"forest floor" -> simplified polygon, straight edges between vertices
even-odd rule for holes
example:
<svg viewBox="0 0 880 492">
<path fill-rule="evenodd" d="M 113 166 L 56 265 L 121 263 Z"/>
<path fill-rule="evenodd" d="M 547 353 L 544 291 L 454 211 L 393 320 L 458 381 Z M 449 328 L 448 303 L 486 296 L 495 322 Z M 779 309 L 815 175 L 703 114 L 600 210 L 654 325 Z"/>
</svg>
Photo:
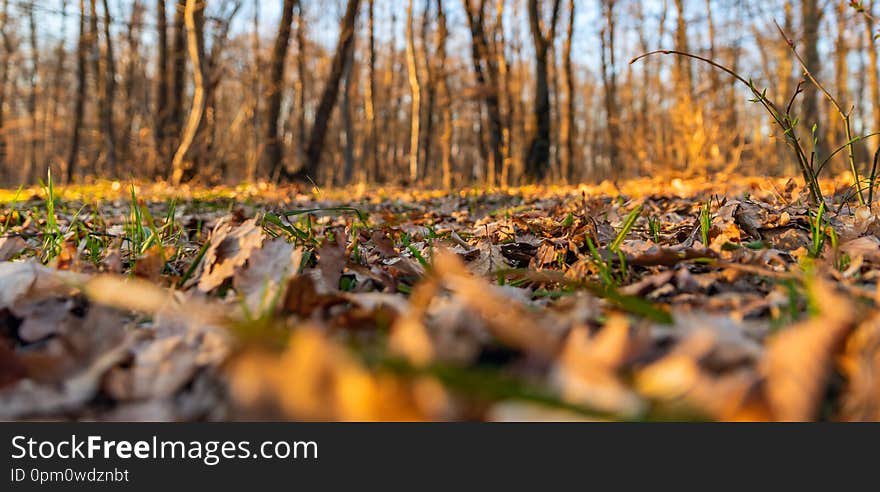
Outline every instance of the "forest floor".
<svg viewBox="0 0 880 492">
<path fill-rule="evenodd" d="M 114 183 L 0 192 L 0 419 L 165 420 L 305 419 L 338 420 L 814 420 L 880 420 L 880 238 L 880 220 L 868 207 L 840 206 L 845 178 L 825 182 L 828 210 L 809 207 L 801 184 L 783 179 L 714 176 L 710 179 L 640 179 L 612 185 L 442 192 L 360 187 L 328 190 L 252 186 L 171 190 L 163 185 Z"/>
</svg>

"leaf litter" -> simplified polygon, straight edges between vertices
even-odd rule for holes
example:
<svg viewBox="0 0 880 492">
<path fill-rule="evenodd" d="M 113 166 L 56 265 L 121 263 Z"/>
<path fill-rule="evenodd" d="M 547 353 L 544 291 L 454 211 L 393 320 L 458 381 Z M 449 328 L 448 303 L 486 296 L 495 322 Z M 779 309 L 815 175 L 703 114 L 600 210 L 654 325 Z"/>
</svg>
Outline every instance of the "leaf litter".
<svg viewBox="0 0 880 492">
<path fill-rule="evenodd" d="M 160 420 L 880 420 L 880 295 L 880 224 L 871 208 L 836 207 L 819 214 L 807 207 L 804 193 L 790 182 L 732 177 L 719 184 L 699 179 L 644 179 L 613 185 L 474 190 L 451 193 L 391 189 L 306 193 L 293 188 L 186 190 L 173 198 L 155 186 L 132 187 L 131 195 L 61 188 L 53 210 L 45 210 L 40 192 L 0 209 L 6 229 L 0 240 L 0 419 Z"/>
</svg>

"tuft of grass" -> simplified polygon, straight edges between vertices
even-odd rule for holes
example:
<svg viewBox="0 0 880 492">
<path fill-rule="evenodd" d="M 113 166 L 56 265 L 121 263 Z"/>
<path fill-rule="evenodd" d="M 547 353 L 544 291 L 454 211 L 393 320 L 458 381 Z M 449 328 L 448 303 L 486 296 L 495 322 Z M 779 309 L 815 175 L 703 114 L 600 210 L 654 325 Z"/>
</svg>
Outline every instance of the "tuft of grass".
<svg viewBox="0 0 880 492">
<path fill-rule="evenodd" d="M 642 211 L 642 205 L 638 205 L 628 214 L 621 229 L 610 246 L 609 245 L 609 250 L 613 253 L 617 254 L 620 264 L 620 275 L 621 281 L 626 281 L 628 278 L 628 271 L 626 257 L 620 249 L 620 247 L 625 239 L 629 234 L 634 226 Z"/>
<path fill-rule="evenodd" d="M 626 237 L 631 231 L 642 211 L 642 205 L 638 205 L 628 214 L 621 229 L 610 246 L 609 249 L 615 252 L 619 251 L 619 249 Z"/>
<path fill-rule="evenodd" d="M 707 200 L 702 206 L 700 212 L 699 225 L 700 223 L 701 238 L 704 248 L 708 248 L 709 246 L 711 223 L 711 201 Z"/>
<path fill-rule="evenodd" d="M 603 285 L 610 288 L 617 288 L 618 283 L 614 276 L 610 263 L 604 259 L 590 236 L 586 234 L 585 238 L 586 242 L 592 256 L 594 265 L 597 267 L 599 277 Z"/>
<path fill-rule="evenodd" d="M 824 203 L 822 203 L 815 214 L 810 213 L 810 222 L 809 220 L 811 242 L 808 253 L 811 258 L 818 258 L 822 253 L 828 234 L 828 230 L 830 226 L 825 215 L 825 208 Z M 835 236 L 835 243 L 836 241 L 836 233 Z"/>
<path fill-rule="evenodd" d="M 51 168 L 47 172 L 47 181 L 44 186 L 46 215 L 46 222 L 43 234 L 43 259 L 46 263 L 59 255 L 61 250 L 62 237 L 58 223 L 55 207 L 55 196 L 54 185 L 51 173 Z"/>
<path fill-rule="evenodd" d="M 654 217 L 648 217 L 648 225 L 651 236 L 654 243 L 659 244 L 661 238 L 660 233 L 661 227 L 659 221 Z"/>
</svg>

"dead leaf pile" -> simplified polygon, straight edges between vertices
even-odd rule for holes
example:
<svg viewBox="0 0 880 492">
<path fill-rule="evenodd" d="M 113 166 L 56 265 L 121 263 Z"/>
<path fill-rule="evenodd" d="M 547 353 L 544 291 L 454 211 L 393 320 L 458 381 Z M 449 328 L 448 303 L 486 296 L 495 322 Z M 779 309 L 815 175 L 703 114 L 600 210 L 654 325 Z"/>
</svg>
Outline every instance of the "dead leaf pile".
<svg viewBox="0 0 880 492">
<path fill-rule="evenodd" d="M 189 196 L 172 205 L 159 194 L 142 196 L 134 206 L 118 199 L 86 203 L 70 197 L 59 204 L 53 232 L 39 201 L 0 206 L 0 216 L 11 217 L 0 240 L 0 419 L 173 420 L 295 419 L 312 420 L 668 420 L 880 420 L 880 241 L 875 209 L 830 206 L 816 238 L 816 217 L 795 184 L 730 176 L 721 185 L 705 180 L 645 180 L 580 188 L 532 187 L 499 191 L 425 192 L 406 190 L 311 195 L 292 189 L 231 196 L 226 202 Z M 699 220 L 708 207 L 708 228 Z"/>
</svg>

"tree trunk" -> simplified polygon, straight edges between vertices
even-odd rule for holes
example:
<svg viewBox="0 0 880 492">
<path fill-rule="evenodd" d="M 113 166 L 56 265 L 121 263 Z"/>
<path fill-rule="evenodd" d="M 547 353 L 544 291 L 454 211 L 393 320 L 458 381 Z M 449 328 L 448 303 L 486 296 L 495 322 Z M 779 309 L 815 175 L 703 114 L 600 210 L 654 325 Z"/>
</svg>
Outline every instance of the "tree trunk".
<svg viewBox="0 0 880 492">
<path fill-rule="evenodd" d="M 676 90 L 680 95 L 690 97 L 693 89 L 693 84 L 691 68 L 691 60 L 686 57 L 676 57 L 676 78 L 675 82 Z M 687 34 L 687 27 L 684 10 L 684 0 L 675 0 L 675 4 L 677 16 L 677 25 L 675 35 L 675 49 L 684 52 L 689 52 Z"/>
<path fill-rule="evenodd" d="M 560 132 L 563 147 L 561 164 L 561 177 L 564 182 L 568 182 L 572 178 L 575 156 L 576 125 L 575 118 L 575 82 L 571 54 L 574 29 L 575 11 L 575 0 L 568 0 L 569 14 L 565 41 L 563 47 L 563 66 L 564 84 L 566 92 L 566 102 L 563 113 L 563 123 Z"/>
<path fill-rule="evenodd" d="M 494 45 L 495 57 L 498 69 L 498 87 L 500 92 L 499 101 L 503 102 L 502 107 L 499 111 L 501 115 L 502 139 L 502 161 L 498 181 L 503 186 L 507 186 L 510 182 L 510 169 L 512 164 L 513 120 L 515 101 L 510 85 L 510 68 L 505 51 L 506 45 L 504 14 L 505 0 L 496 0 L 495 41 Z"/>
<path fill-rule="evenodd" d="M 503 150 L 504 142 L 499 98 L 498 71 L 497 65 L 491 56 L 484 23 L 485 0 L 478 0 L 478 4 L 474 4 L 474 0 L 462 0 L 471 33 L 472 43 L 471 50 L 477 83 L 482 94 L 489 123 L 489 142 L 490 152 L 487 160 L 486 181 L 489 186 L 494 186 L 496 170 L 500 169 L 504 160 L 504 154 Z"/>
<path fill-rule="evenodd" d="M 9 6 L 9 0 L 3 0 L 2 7 L 2 12 L 0 12 L 0 22 L 2 22 L 2 27 L 0 27 L 0 35 L 2 39 L 3 50 L 0 65 L 2 65 L 0 77 L 0 167 L 5 168 L 7 159 L 7 152 L 5 120 L 5 107 L 8 82 L 10 78 L 10 59 L 12 55 L 12 45 L 10 37 L 8 22 Z"/>
<path fill-rule="evenodd" d="M 77 83 L 75 99 L 70 150 L 69 156 L 67 161 L 66 180 L 69 184 L 74 181 L 76 174 L 79 156 L 80 136 L 81 131 L 84 121 L 84 115 L 86 92 L 86 53 L 87 45 L 86 22 L 86 13 L 85 0 L 80 0 L 79 35 L 77 53 Z"/>
<path fill-rule="evenodd" d="M 818 51 L 818 41 L 820 18 L 820 12 L 817 0 L 802 0 L 801 7 L 803 34 L 802 52 L 806 67 L 812 73 L 817 75 L 821 70 L 821 64 Z M 821 119 L 819 103 L 819 91 L 811 84 L 804 84 L 802 127 L 809 129 L 816 125 L 820 128 L 816 131 L 822 131 Z M 823 159 L 827 154 L 827 145 L 824 138 L 819 137 L 816 148 L 817 159 Z"/>
<path fill-rule="evenodd" d="M 429 36 L 429 26 L 431 6 L 431 0 L 426 0 L 422 17 L 421 31 L 422 49 L 416 53 L 421 53 L 425 76 L 425 80 L 422 84 L 423 103 L 421 133 L 421 142 L 420 146 L 422 155 L 421 160 L 423 170 L 421 174 L 423 178 L 430 179 L 436 176 L 436 169 L 431 163 L 433 143 L 433 128 L 436 98 L 436 77 L 429 50 L 430 43 Z"/>
<path fill-rule="evenodd" d="M 29 90 L 27 102 L 27 108 L 29 116 L 30 126 L 30 133 L 28 141 L 28 147 L 27 172 L 26 179 L 28 183 L 35 183 L 38 178 L 37 159 L 38 124 L 37 105 L 39 54 L 37 41 L 36 28 L 36 24 L 34 12 L 34 3 L 33 1 L 27 6 L 27 11 L 29 30 L 29 37 L 31 53 L 31 63 L 29 69 Z"/>
<path fill-rule="evenodd" d="M 66 48 L 67 34 L 68 4 L 67 0 L 61 0 L 61 11 L 62 25 L 60 29 L 60 37 L 55 49 L 55 66 L 51 84 L 51 96 L 47 102 L 43 124 L 43 133 L 45 137 L 43 143 L 43 153 L 47 163 L 56 157 L 59 146 L 59 138 L 56 130 L 58 126 L 53 123 L 59 121 L 59 107 L 64 99 L 64 86 L 66 71 L 66 60 L 67 52 Z M 62 179 L 63 174 L 55 174 Z"/>
<path fill-rule="evenodd" d="M 364 155 L 367 160 L 366 165 L 373 180 L 377 182 L 381 180 L 378 155 L 376 113 L 376 76 L 375 72 L 376 56 L 375 35 L 374 0 L 368 0 L 368 79 L 365 87 L 364 102 L 364 109 L 368 127 L 366 137 L 364 141 Z"/>
<path fill-rule="evenodd" d="M 441 161 L 442 183 L 444 189 L 450 189 L 452 185 L 452 167 L 451 160 L 453 123 L 452 118 L 452 104 L 448 88 L 446 68 L 447 52 L 446 46 L 448 37 L 448 32 L 443 0 L 436 0 L 437 14 L 436 51 L 437 63 L 436 74 L 438 82 L 438 89 L 439 101 L 442 108 L 443 129 L 440 140 L 442 157 Z"/>
<path fill-rule="evenodd" d="M 539 0 L 528 0 L 527 4 L 530 28 L 532 35 L 535 54 L 535 103 L 534 108 L 535 130 L 528 147 L 528 153 L 525 160 L 526 174 L 531 180 L 540 181 L 547 176 L 550 166 L 551 126 L 551 113 L 548 77 L 548 50 L 555 37 L 555 32 L 558 15 L 560 0 L 554 0 L 551 20 L 549 28 L 545 34 L 542 19 L 542 13 Z"/>
<path fill-rule="evenodd" d="M 342 115 L 344 138 L 343 159 L 344 163 L 343 170 L 343 184 L 349 184 L 352 180 L 354 175 L 355 157 L 354 147 L 355 139 L 353 124 L 351 97 L 353 78 L 353 67 L 354 49 L 350 53 L 345 65 L 343 80 L 343 98 L 340 110 Z"/>
<path fill-rule="evenodd" d="M 104 91 L 105 103 L 101 113 L 102 131 L 106 148 L 106 160 L 107 168 L 112 174 L 118 171 L 117 165 L 116 132 L 113 120 L 116 88 L 116 66 L 112 39 L 110 31 L 111 19 L 107 0 L 103 0 L 102 6 L 104 11 L 103 29 L 105 48 L 104 55 L 105 63 L 103 75 L 104 79 Z"/>
<path fill-rule="evenodd" d="M 155 103 L 153 128 L 155 152 L 160 162 L 164 162 L 168 158 L 166 138 L 168 128 L 169 110 L 168 106 L 169 98 L 169 72 L 166 0 L 157 0 L 156 5 L 157 27 L 157 47 Z M 163 165 L 158 169 L 164 169 Z"/>
<path fill-rule="evenodd" d="M 615 30 L 616 26 L 614 9 L 616 0 L 602 0 L 605 23 L 601 31 L 601 69 L 604 92 L 604 103 L 606 115 L 607 153 L 612 179 L 617 179 L 623 171 L 622 166 L 618 161 L 619 149 L 619 127 L 617 101 L 617 89 L 615 59 Z"/>
<path fill-rule="evenodd" d="M 171 55 L 170 90 L 171 89 L 168 113 L 167 135 L 174 136 L 168 147 L 170 156 L 175 146 L 175 141 L 180 137 L 183 121 L 183 102 L 186 84 L 186 58 L 187 36 L 185 28 L 185 11 L 187 0 L 176 0 L 176 4 L 173 25 L 173 35 Z"/>
<path fill-rule="evenodd" d="M 248 154 L 247 169 L 247 181 L 253 182 L 260 171 L 258 168 L 260 163 L 262 154 L 261 137 L 262 128 L 261 121 L 261 110 L 262 88 L 261 83 L 262 65 L 260 35 L 260 0 L 253 0 L 253 10 L 251 40 L 251 51 L 253 55 L 250 77 L 250 84 L 252 104 L 250 122 L 252 127 L 251 138 L 252 145 Z M 266 169 L 262 170 L 271 173 L 272 169 Z M 271 179 L 275 177 L 270 174 Z"/>
<path fill-rule="evenodd" d="M 837 30 L 835 42 L 835 81 L 836 97 L 843 108 L 849 108 L 850 102 L 849 91 L 847 83 L 849 74 L 848 69 L 848 63 L 849 49 L 847 44 L 846 27 L 846 15 L 849 9 L 849 2 L 846 0 L 838 0 L 836 11 L 837 21 Z M 831 148 L 837 148 L 846 142 L 845 132 L 842 125 L 836 127 L 829 123 L 826 133 Z"/>
<path fill-rule="evenodd" d="M 360 0 L 347 0 L 347 5 L 345 13 L 341 21 L 339 39 L 332 63 L 330 73 L 323 90 L 322 95 L 315 116 L 306 151 L 306 166 L 292 176 L 282 169 L 282 178 L 303 181 L 317 177 L 324 143 L 332 112 L 335 106 L 338 95 L 340 82 L 342 78 L 345 66 L 345 62 L 353 48 L 354 38 L 354 29 Z"/>
<path fill-rule="evenodd" d="M 306 99 L 306 95 L 307 85 L 306 80 L 307 74 L 306 51 L 306 21 L 302 3 L 300 1 L 297 16 L 297 29 L 296 34 L 298 51 L 296 61 L 298 74 L 297 81 L 297 89 L 298 105 L 299 111 L 297 117 L 297 163 L 303 166 L 306 161 L 305 156 L 305 151 L 307 144 Z"/>
<path fill-rule="evenodd" d="M 419 177 L 419 161 L 420 153 L 419 149 L 420 139 L 421 105 L 421 88 L 415 52 L 416 51 L 413 26 L 413 0 L 408 0 L 407 8 L 406 41 L 406 49 L 407 69 L 411 98 L 411 117 L 409 159 L 409 181 L 411 185 L 416 183 Z"/>
<path fill-rule="evenodd" d="M 142 23 L 144 9 L 138 0 L 133 0 L 131 14 L 126 33 L 128 55 L 125 66 L 124 85 L 124 104 L 123 111 L 126 116 L 122 128 L 122 134 L 119 139 L 122 144 L 120 151 L 122 162 L 129 162 L 136 157 L 134 153 L 136 143 L 132 137 L 132 130 L 135 124 L 135 120 L 143 115 L 138 113 L 135 105 L 137 94 L 135 94 L 136 85 L 136 77 L 141 58 L 140 53 L 140 34 L 139 30 Z"/>
<path fill-rule="evenodd" d="M 194 85 L 192 105 L 187 122 L 178 147 L 172 161 L 172 168 L 171 183 L 176 186 L 180 184 L 193 170 L 186 165 L 185 159 L 199 128 L 205 107 L 205 84 L 203 72 L 204 49 L 203 40 L 203 16 L 206 0 L 186 0 L 184 13 L 187 38 L 188 51 L 193 71 L 193 81 Z"/>
<path fill-rule="evenodd" d="M 291 33 L 291 26 L 293 19 L 293 12 L 298 0 L 284 0 L 282 14 L 270 60 L 270 78 L 266 93 L 266 118 L 263 159 L 265 163 L 260 167 L 272 170 L 272 175 L 278 175 L 280 167 L 284 166 L 283 157 L 283 150 L 278 133 L 280 112 L 281 108 L 286 60 Z"/>
</svg>

